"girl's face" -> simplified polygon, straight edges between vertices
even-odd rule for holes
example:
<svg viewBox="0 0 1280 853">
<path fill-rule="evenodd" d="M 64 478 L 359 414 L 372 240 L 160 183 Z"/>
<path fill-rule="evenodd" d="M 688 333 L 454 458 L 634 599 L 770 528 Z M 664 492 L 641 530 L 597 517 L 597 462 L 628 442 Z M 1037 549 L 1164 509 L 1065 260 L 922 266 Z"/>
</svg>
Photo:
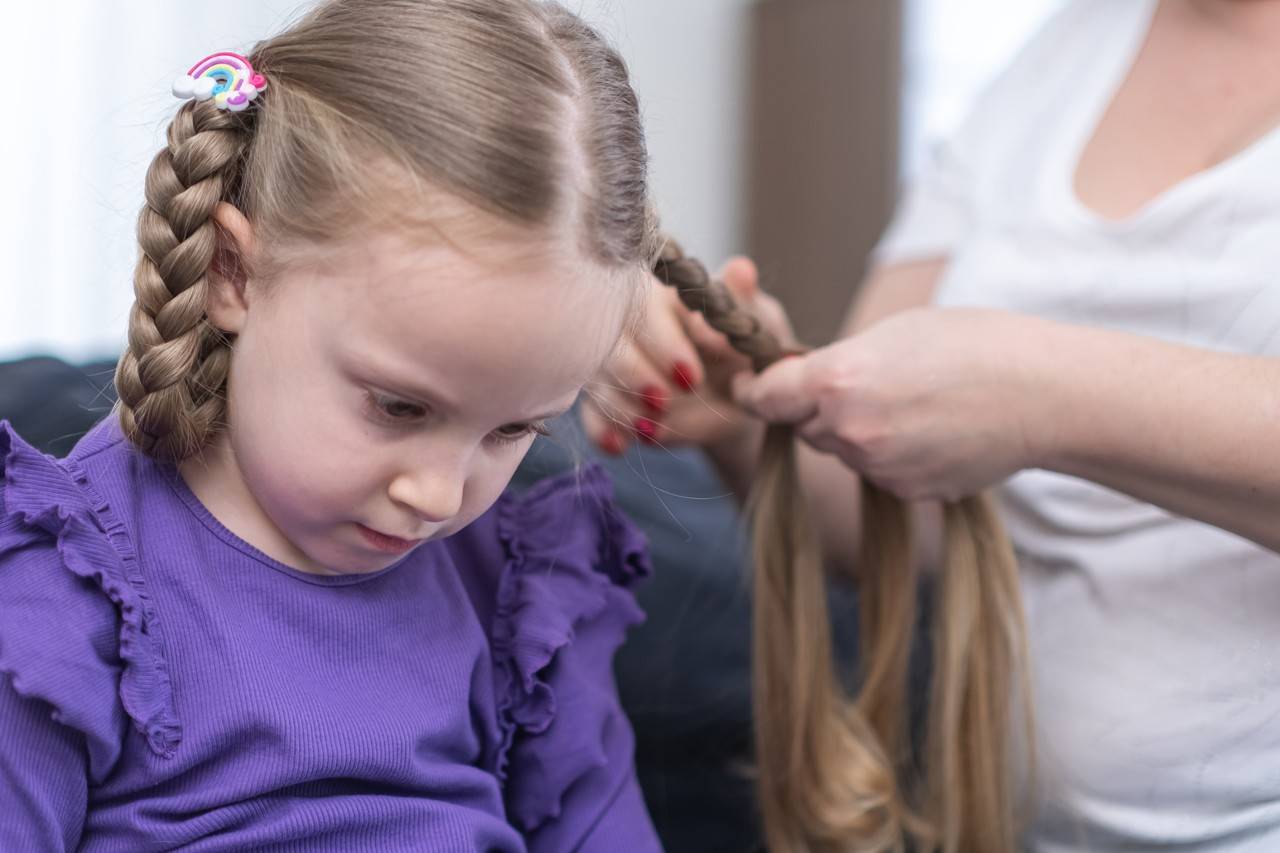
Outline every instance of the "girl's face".
<svg viewBox="0 0 1280 853">
<path fill-rule="evenodd" d="M 224 291 L 209 315 L 216 325 L 236 333 L 228 391 L 228 430 L 211 453 L 183 465 L 205 465 L 203 477 L 219 485 L 204 492 L 239 498 L 216 514 L 232 530 L 270 555 L 303 570 L 329 574 L 373 571 L 389 566 L 419 543 L 456 533 L 493 504 L 545 422 L 566 410 L 610 353 L 620 333 L 626 302 L 625 283 L 593 264 L 526 239 L 463 252 L 445 243 L 415 247 L 405 235 L 379 232 L 288 267 L 265 289 L 250 281 L 239 296 Z"/>
</svg>

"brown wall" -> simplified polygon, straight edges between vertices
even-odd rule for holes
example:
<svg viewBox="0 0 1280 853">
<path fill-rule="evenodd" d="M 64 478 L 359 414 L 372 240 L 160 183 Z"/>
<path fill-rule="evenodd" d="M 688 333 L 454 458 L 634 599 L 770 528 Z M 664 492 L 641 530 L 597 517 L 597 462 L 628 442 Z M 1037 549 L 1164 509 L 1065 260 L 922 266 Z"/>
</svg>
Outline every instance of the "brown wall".
<svg viewBox="0 0 1280 853">
<path fill-rule="evenodd" d="M 902 44 L 901 0 L 760 0 L 753 6 L 748 163 L 748 246 L 762 269 L 762 285 L 784 301 L 802 340 L 819 344 L 832 338 L 865 268 L 867 254 L 888 220 L 897 190 Z"/>
</svg>

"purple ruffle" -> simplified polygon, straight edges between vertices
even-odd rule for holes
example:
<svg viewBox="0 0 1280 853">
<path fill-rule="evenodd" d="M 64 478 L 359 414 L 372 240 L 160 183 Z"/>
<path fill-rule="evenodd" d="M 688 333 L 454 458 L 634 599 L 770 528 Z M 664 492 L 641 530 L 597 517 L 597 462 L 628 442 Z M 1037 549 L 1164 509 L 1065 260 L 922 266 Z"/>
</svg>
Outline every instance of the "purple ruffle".
<svg viewBox="0 0 1280 853">
<path fill-rule="evenodd" d="M 71 460 L 58 461 L 37 451 L 25 442 L 4 422 L 0 422 L 0 556 L 44 541 L 55 548 L 63 567 L 74 575 L 94 583 L 119 612 L 118 654 L 123 664 L 118 691 L 121 704 L 156 755 L 171 758 L 181 739 L 181 728 L 174 713 L 168 668 L 160 650 L 157 619 L 126 531 L 107 505 L 89 484 L 83 470 Z M 54 706 L 54 718 L 62 722 L 66 703 L 76 699 L 62 695 L 66 684 L 46 666 L 29 666 L 5 656 L 4 632 L 15 627 L 15 620 L 0 620 L 0 671 L 11 677 L 15 687 L 23 695 L 39 698 Z"/>
<path fill-rule="evenodd" d="M 562 800 L 574 781 L 608 761 L 607 739 L 615 734 L 616 702 L 590 697 L 602 678 L 613 690 L 608 666 L 627 628 L 642 621 L 643 615 L 628 587 L 651 572 L 646 540 L 615 508 L 609 476 L 596 465 L 541 482 L 522 494 L 504 496 L 496 507 L 498 531 L 508 560 L 499 582 L 492 638 L 499 720 L 502 734 L 495 771 L 504 782 L 510 779 L 507 792 L 508 818 L 526 834 L 560 815 Z M 566 690 L 577 699 L 571 719 L 556 727 L 558 690 Z M 594 648 L 569 650 L 576 638 L 589 633 Z M 605 670 L 583 676 L 582 667 Z"/>
</svg>

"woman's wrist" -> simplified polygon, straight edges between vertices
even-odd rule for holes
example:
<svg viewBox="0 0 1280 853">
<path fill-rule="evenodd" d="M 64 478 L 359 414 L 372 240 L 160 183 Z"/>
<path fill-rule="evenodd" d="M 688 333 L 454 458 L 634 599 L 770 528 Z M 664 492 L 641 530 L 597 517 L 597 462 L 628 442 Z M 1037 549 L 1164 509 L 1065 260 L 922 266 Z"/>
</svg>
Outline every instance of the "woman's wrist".
<svg viewBox="0 0 1280 853">
<path fill-rule="evenodd" d="M 1171 348 L 1158 341 L 1107 330 L 1060 323 L 1047 323 L 1042 333 L 1043 342 L 1034 361 L 1042 390 L 1034 407 L 1035 439 L 1031 447 L 1032 466 L 1076 476 L 1093 476 L 1102 465 L 1141 448 L 1144 431 L 1156 426 L 1146 404 L 1157 391 L 1154 383 L 1178 363 Z"/>
<path fill-rule="evenodd" d="M 1026 454 L 1023 467 L 1061 470 L 1074 452 L 1082 414 L 1092 411 L 1091 391 L 1096 391 L 1098 377 L 1088 336 L 1089 330 L 1066 324 L 1035 318 L 1032 326 L 1026 329 L 1023 341 L 1023 357 L 1015 360 L 1019 373 L 1014 388 L 1021 405 L 1017 406 Z"/>
</svg>

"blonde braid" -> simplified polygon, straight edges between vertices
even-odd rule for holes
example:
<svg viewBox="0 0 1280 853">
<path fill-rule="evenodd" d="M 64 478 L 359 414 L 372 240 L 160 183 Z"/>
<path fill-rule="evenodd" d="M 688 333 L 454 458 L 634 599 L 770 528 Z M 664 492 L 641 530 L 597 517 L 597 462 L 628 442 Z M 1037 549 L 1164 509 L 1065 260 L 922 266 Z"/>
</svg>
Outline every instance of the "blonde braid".
<svg viewBox="0 0 1280 853">
<path fill-rule="evenodd" d="M 118 411 L 124 434 L 149 455 L 176 462 L 198 453 L 222 425 L 230 350 L 224 335 L 207 322 L 208 276 L 220 239 L 212 214 L 217 204 L 232 197 L 250 136 L 249 116 L 216 109 L 211 102 L 190 102 L 182 106 L 167 130 L 167 145 L 153 158 L 145 180 L 145 203 L 139 215 L 137 231 L 141 251 L 134 275 L 135 301 L 130 314 L 127 349 L 116 367 L 115 382 L 120 401 Z"/>
<path fill-rule="evenodd" d="M 767 431 L 750 505 L 754 558 L 753 690 L 760 804 L 770 849 L 782 853 L 899 851 L 907 848 L 946 853 L 1012 853 L 1016 846 L 1017 805 L 1009 774 L 1014 701 L 1023 709 L 1023 737 L 1029 745 L 1030 700 L 1025 675 L 1025 635 L 1016 559 L 988 497 L 970 496 L 945 507 L 946 550 L 926 744 L 920 756 L 904 734 L 908 702 L 906 686 L 917 594 L 907 505 L 863 479 L 860 601 L 862 684 L 855 702 L 844 696 L 834 672 L 822 558 L 799 478 L 792 427 L 772 424 Z M 668 239 L 654 268 L 655 276 L 672 287 L 760 371 L 788 353 L 699 263 Z"/>
</svg>

